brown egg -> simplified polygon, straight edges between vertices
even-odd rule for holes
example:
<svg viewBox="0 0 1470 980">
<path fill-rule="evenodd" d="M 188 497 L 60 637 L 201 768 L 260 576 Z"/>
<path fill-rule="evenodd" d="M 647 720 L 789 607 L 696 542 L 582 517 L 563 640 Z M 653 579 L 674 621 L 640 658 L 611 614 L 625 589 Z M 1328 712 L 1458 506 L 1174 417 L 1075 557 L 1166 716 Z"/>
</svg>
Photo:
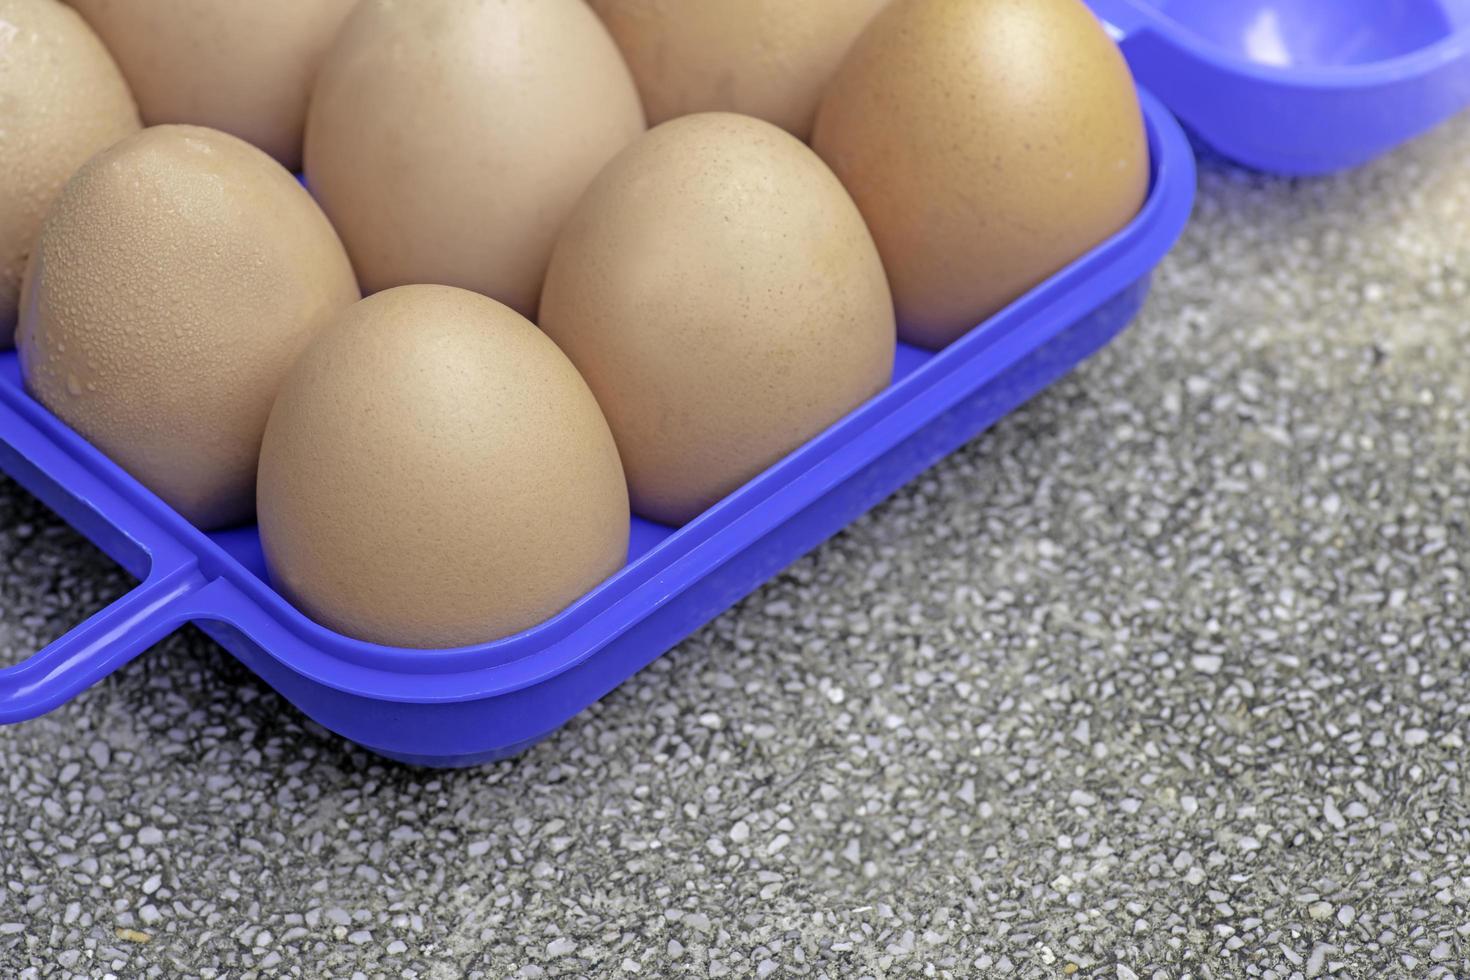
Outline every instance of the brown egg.
<svg viewBox="0 0 1470 980">
<path fill-rule="evenodd" d="M 765 119 L 806 140 L 824 88 L 855 38 L 889 0 L 589 0 L 611 31 L 630 63 L 652 125 L 698 111 L 732 111 Z"/>
<path fill-rule="evenodd" d="M 78 15 L 55 0 L 0 0 L 0 348 L 9 347 L 13 340 L 19 289 L 26 261 L 47 210 L 71 174 L 92 155 L 140 129 L 137 110 L 123 78 L 105 48 Z"/>
<path fill-rule="evenodd" d="M 350 19 L 320 76 L 308 123 L 305 169 L 309 184 L 342 235 L 367 291 L 424 282 L 472 288 L 533 316 L 555 236 L 566 216 L 597 171 L 645 128 L 631 75 L 606 31 L 581 0 L 504 0 L 469 4 L 462 0 L 365 0 Z"/>
<path fill-rule="evenodd" d="M 858 211 L 835 177 L 806 146 L 773 125 L 731 113 L 687 116 L 656 128 L 612 163 L 593 184 L 568 223 L 551 262 L 540 323 L 579 367 L 602 405 L 622 452 L 635 511 L 666 524 L 681 524 L 700 513 L 882 389 L 891 377 L 895 351 L 894 311 L 878 253 Z"/>
<path fill-rule="evenodd" d="M 1124 227 L 1139 210 L 1149 183 L 1149 155 L 1137 92 L 1124 59 L 1082 0 L 896 0 L 860 38 L 832 82 L 817 121 L 813 145 L 843 181 L 866 218 L 885 261 L 898 309 L 901 336 L 914 343 L 935 348 L 948 344 Z"/>
<path fill-rule="evenodd" d="M 67 0 L 86 18 L 115 56 L 136 95 L 146 124 L 187 123 L 215 128 L 250 141 L 293 170 L 300 165 L 304 121 L 312 84 L 322 59 L 356 0 Z"/>
<path fill-rule="evenodd" d="M 617 449 L 597 403 L 573 365 L 536 327 L 507 307 L 472 292 L 443 286 L 409 286 L 388 290 L 351 307 L 304 354 L 280 392 L 262 447 L 258 494 L 262 540 L 274 582 L 307 616 L 350 636 L 393 646 L 444 648 L 490 641 L 535 626 L 567 606 L 623 565 L 629 541 L 628 497 Z"/>
<path fill-rule="evenodd" d="M 17 338 L 25 383 L 38 400 L 194 523 L 208 530 L 248 520 L 252 514 L 257 454 L 272 400 L 285 373 L 320 325 L 360 296 L 345 252 L 323 214 L 291 175 L 263 152 L 231 136 L 199 127 L 167 126 L 145 130 L 94 157 L 68 182 L 44 224 L 25 283 Z"/>
</svg>

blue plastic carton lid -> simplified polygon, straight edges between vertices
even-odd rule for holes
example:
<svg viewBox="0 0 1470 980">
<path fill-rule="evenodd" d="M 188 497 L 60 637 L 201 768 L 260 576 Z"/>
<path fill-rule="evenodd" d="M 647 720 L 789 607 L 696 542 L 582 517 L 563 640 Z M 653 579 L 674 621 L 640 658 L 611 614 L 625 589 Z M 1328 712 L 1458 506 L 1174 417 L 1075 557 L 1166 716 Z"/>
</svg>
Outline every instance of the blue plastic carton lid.
<svg viewBox="0 0 1470 980">
<path fill-rule="evenodd" d="M 1087 0 L 1120 45 L 1140 83 L 1156 93 L 1198 139 L 1226 157 L 1257 169 L 1294 175 L 1323 174 L 1361 165 L 1424 133 L 1470 104 L 1470 0 Z"/>
</svg>

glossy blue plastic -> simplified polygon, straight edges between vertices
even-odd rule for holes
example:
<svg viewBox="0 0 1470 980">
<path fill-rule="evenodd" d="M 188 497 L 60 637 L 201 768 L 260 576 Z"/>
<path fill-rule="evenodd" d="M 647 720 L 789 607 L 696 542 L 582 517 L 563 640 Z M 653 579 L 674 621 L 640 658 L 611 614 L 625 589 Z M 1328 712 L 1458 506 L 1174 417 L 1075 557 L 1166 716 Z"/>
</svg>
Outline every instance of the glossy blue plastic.
<svg viewBox="0 0 1470 980">
<path fill-rule="evenodd" d="M 142 581 L 135 590 L 24 663 L 0 671 L 0 724 L 35 717 L 75 696 L 185 623 L 195 623 L 309 716 L 327 728 L 388 757 L 429 766 L 468 765 L 516 753 L 548 734 L 937 460 L 974 437 L 1106 343 L 1135 316 L 1147 292 L 1151 272 L 1182 232 L 1194 201 L 1195 167 L 1189 144 L 1171 116 L 1145 92 L 1143 99 L 1154 162 L 1151 193 L 1143 210 L 1124 231 L 937 355 L 900 344 L 893 385 L 858 410 L 686 526 L 676 530 L 635 519 L 627 567 L 561 614 L 533 630 L 495 643 L 453 651 L 395 650 L 348 639 L 308 620 L 270 588 L 255 527 L 205 536 L 25 394 L 15 352 L 0 353 L 0 466 Z"/>
<path fill-rule="evenodd" d="M 1206 144 L 1233 160 L 1258 169 L 1293 175 L 1322 174 L 1361 165 L 1426 131 L 1470 104 L 1470 0 L 1088 0 L 1094 11 L 1110 25 L 1140 83 L 1159 94 L 1173 113 Z"/>
</svg>

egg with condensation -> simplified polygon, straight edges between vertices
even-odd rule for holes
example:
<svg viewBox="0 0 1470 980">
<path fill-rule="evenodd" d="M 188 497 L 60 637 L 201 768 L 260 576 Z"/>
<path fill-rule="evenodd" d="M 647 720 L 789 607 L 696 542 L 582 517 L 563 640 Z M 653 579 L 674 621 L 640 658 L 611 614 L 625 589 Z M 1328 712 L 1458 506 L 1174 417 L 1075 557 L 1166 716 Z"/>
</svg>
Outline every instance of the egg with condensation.
<svg viewBox="0 0 1470 980">
<path fill-rule="evenodd" d="M 100 41 L 76 13 L 54 0 L 0 0 L 0 348 L 9 347 L 13 339 L 20 285 L 29 252 L 49 206 L 73 172 L 92 155 L 140 129 L 137 108 L 119 70 Z"/>
<path fill-rule="evenodd" d="M 612 32 L 632 68 L 651 125 L 694 112 L 731 111 L 765 119 L 806 140 L 824 88 L 854 40 L 888 0 L 594 0 L 588 0 Z"/>
<path fill-rule="evenodd" d="M 480 292 L 534 316 L 551 249 L 563 220 L 599 169 L 646 128 L 631 76 L 609 34 L 582 0 L 502 0 L 489 4 L 456 0 L 367 0 L 353 13 L 320 74 L 307 126 L 305 170 L 309 185 L 342 235 L 367 292 L 413 283 L 449 284 Z"/>
<path fill-rule="evenodd" d="M 689 116 L 658 126 L 608 166 L 578 205 L 554 252 L 542 307 L 541 326 L 579 367 L 603 407 L 622 453 L 635 512 L 667 524 L 682 525 L 882 390 L 891 378 L 895 354 L 894 311 L 879 255 L 858 211 L 836 178 L 811 150 L 778 127 L 748 117 L 719 113 Z"/>
<path fill-rule="evenodd" d="M 300 166 L 303 129 L 311 88 L 322 59 L 356 0 L 68 0 L 90 23 L 113 54 L 136 95 L 144 121 L 150 125 L 177 123 L 201 125 L 225 131 L 257 145 L 290 169 Z"/>
<path fill-rule="evenodd" d="M 504 305 L 463 289 L 409 285 L 380 293 L 349 308 L 307 349 L 280 392 L 262 446 L 258 493 L 261 537 L 273 581 L 306 615 L 339 632 L 377 644 L 442 649 L 486 642 L 533 627 L 559 612 L 622 566 L 627 556 L 630 518 L 626 485 L 615 444 L 597 403 L 573 365 L 534 325 Z"/>
<path fill-rule="evenodd" d="M 904 339 L 928 347 L 945 346 L 1123 228 L 1138 212 L 1149 188 L 1150 160 L 1138 95 L 1126 61 L 1082 0 L 896 0 L 859 38 L 827 91 L 812 144 L 843 181 L 866 218 L 887 266 Z"/>
<path fill-rule="evenodd" d="M 360 296 L 347 256 L 326 218 L 291 174 L 263 152 L 232 136 L 200 127 L 166 126 L 144 130 L 94 157 L 70 179 L 45 221 L 25 280 L 17 338 L 24 384 L 39 401 L 195 524 L 207 530 L 247 521 L 252 517 L 256 466 L 262 434 L 278 384 L 317 329 Z"/>
</svg>

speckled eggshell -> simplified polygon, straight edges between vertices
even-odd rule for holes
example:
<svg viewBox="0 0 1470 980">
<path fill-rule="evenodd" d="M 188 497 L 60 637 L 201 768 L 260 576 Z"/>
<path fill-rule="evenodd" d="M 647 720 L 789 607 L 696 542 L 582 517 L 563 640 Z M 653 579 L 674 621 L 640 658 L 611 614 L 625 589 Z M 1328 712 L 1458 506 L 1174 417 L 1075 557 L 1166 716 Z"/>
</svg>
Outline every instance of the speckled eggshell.
<svg viewBox="0 0 1470 980">
<path fill-rule="evenodd" d="M 28 256 L 47 210 L 69 177 L 93 154 L 138 131 L 140 124 L 137 109 L 119 70 L 100 41 L 76 13 L 55 0 L 0 0 L 0 348 L 8 348 L 13 341 L 20 284 Z"/>
<path fill-rule="evenodd" d="M 307 350 L 283 387 L 266 431 L 259 474 L 260 531 L 273 581 L 306 615 L 344 634 L 385 645 L 421 648 L 457 647 L 493 640 L 540 624 L 622 567 L 630 539 L 628 497 L 616 446 L 594 397 L 572 364 L 534 325 L 504 305 L 459 288 L 411 285 L 385 291 L 350 308 Z"/>
<path fill-rule="evenodd" d="M 765 119 L 806 140 L 824 88 L 855 38 L 889 0 L 588 0 L 611 30 L 631 66 L 651 124 L 657 124 L 692 112 L 731 111 Z"/>
<path fill-rule="evenodd" d="M 113 54 L 136 95 L 146 124 L 186 123 L 217 128 L 253 143 L 293 170 L 300 165 L 305 116 L 317 69 L 356 0 L 67 0 L 87 19 Z"/>
<path fill-rule="evenodd" d="M 310 186 L 341 233 L 367 292 L 413 283 L 447 284 L 478 291 L 533 317 L 556 234 L 579 196 L 602 167 L 646 128 L 631 74 L 605 28 L 581 0 L 501 0 L 473 3 L 462 0 L 367 0 L 353 13 L 321 73 L 308 121 L 305 170 Z"/>
<path fill-rule="evenodd" d="M 945 346 L 1121 229 L 1136 215 L 1147 193 L 1150 167 L 1146 136 L 1136 88 L 1121 54 L 1082 0 L 896 0 L 858 40 L 830 86 L 816 124 L 813 145 L 848 187 L 872 230 L 890 276 L 904 339 L 928 347 Z"/>
<path fill-rule="evenodd" d="M 622 453 L 635 512 L 667 524 L 682 525 L 881 390 L 891 378 L 895 352 L 894 313 L 878 253 L 857 209 L 834 176 L 806 146 L 773 125 L 744 116 L 717 113 L 688 116 L 657 127 L 613 162 L 590 188 L 568 224 L 552 259 L 540 323 L 579 367 L 604 408 Z"/>
<path fill-rule="evenodd" d="M 42 229 L 24 286 L 17 339 L 25 384 L 38 400 L 198 526 L 208 530 L 248 520 L 252 514 L 259 443 L 275 393 L 290 366 L 319 327 L 360 296 L 345 252 L 325 217 L 291 174 L 264 153 L 232 136 L 200 127 L 168 126 L 146 129 L 94 157 L 67 183 Z"/>
</svg>

